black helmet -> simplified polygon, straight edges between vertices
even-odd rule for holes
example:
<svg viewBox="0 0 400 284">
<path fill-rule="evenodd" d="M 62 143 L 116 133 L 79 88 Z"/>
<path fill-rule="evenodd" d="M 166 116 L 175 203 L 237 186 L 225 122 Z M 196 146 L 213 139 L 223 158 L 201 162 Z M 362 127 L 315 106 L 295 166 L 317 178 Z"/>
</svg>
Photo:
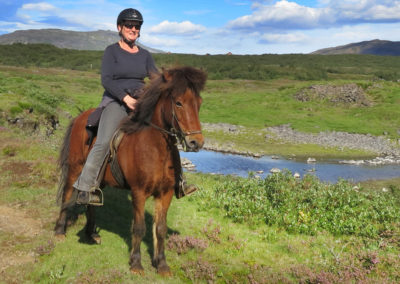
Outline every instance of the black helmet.
<svg viewBox="0 0 400 284">
<path fill-rule="evenodd" d="M 137 21 L 141 23 L 139 24 L 143 24 L 143 19 L 142 15 L 138 10 L 130 8 L 129 8 L 120 12 L 120 13 L 117 19 L 117 25 L 121 25 L 123 22 L 124 21 Z"/>
</svg>

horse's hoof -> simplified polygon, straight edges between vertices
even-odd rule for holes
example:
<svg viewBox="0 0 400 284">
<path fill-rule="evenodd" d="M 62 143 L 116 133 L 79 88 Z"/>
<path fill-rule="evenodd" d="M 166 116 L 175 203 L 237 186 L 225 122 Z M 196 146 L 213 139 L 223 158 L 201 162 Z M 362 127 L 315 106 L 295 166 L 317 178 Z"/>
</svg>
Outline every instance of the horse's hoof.
<svg viewBox="0 0 400 284">
<path fill-rule="evenodd" d="M 165 277 L 171 277 L 172 275 L 171 271 L 170 270 L 169 266 L 165 265 L 167 266 L 159 267 L 157 268 L 157 272 L 160 276 Z"/>
<path fill-rule="evenodd" d="M 144 276 L 145 272 L 144 274 L 144 269 L 142 268 L 130 268 L 131 273 L 135 275 Z"/>
<path fill-rule="evenodd" d="M 101 244 L 101 239 L 100 235 L 99 235 L 96 233 L 95 233 L 90 236 L 90 237 L 93 242 L 97 244 Z"/>
<path fill-rule="evenodd" d="M 56 232 L 55 237 L 55 239 L 58 241 L 64 241 L 66 237 L 66 235 L 64 234 L 57 234 Z"/>
</svg>

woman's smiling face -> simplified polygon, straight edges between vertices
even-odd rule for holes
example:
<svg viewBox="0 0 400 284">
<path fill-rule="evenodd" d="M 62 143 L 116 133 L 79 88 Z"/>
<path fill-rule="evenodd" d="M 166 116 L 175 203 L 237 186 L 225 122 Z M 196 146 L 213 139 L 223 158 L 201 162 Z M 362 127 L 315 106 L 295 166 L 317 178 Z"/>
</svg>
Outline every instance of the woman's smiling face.
<svg viewBox="0 0 400 284">
<path fill-rule="evenodd" d="M 121 34 L 128 40 L 133 42 L 139 37 L 140 31 L 141 23 L 137 21 L 125 21 L 122 25 L 118 26 L 118 29 Z"/>
</svg>

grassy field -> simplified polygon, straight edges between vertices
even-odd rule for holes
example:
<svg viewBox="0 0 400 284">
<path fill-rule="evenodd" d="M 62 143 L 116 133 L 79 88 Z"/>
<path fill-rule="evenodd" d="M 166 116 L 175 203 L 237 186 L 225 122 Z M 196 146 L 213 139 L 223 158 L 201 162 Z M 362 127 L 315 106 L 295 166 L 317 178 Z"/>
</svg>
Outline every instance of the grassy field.
<svg viewBox="0 0 400 284">
<path fill-rule="evenodd" d="M 55 166 L 61 139 L 68 121 L 83 109 L 98 105 L 102 91 L 98 73 L 51 68 L 0 66 L 0 172 L 0 283 L 272 283 L 395 283 L 400 281 L 399 245 L 400 241 L 400 180 L 372 181 L 356 185 L 343 182 L 336 184 L 325 184 L 311 178 L 297 180 L 285 173 L 263 180 L 196 174 L 188 174 L 188 181 L 199 185 L 201 190 L 195 196 L 173 201 L 168 217 L 167 260 L 173 272 L 172 278 L 160 278 L 151 265 L 152 247 L 151 225 L 153 212 L 151 199 L 147 204 L 146 219 L 148 232 L 142 245 L 143 263 L 146 274 L 142 277 L 131 275 L 129 269 L 131 211 L 128 191 L 106 188 L 105 206 L 98 209 L 98 224 L 102 241 L 101 245 L 92 244 L 85 238 L 83 228 L 85 222 L 84 207 L 75 207 L 66 239 L 60 242 L 55 239 L 52 231 L 59 211 L 55 201 L 58 173 Z M 265 127 L 289 123 L 296 129 L 307 132 L 334 130 L 381 135 L 385 130 L 391 139 L 398 139 L 400 91 L 398 83 L 382 80 L 376 81 L 354 75 L 353 80 L 340 78 L 323 81 L 309 81 L 280 78 L 265 81 L 243 80 L 209 80 L 203 94 L 204 102 L 201 112 L 201 121 L 214 123 L 221 122 L 243 125 L 251 135 L 240 137 L 214 132 L 206 133 L 207 138 L 219 141 L 233 141 L 238 147 L 263 151 L 273 154 L 310 153 L 320 150 L 321 155 L 371 155 L 367 153 L 343 152 L 336 149 L 324 149 L 313 146 L 267 144 L 255 134 Z M 294 93 L 313 84 L 342 84 L 353 81 L 364 87 L 374 104 L 367 108 L 353 106 L 333 105 L 328 102 L 314 101 L 302 103 L 294 99 Z M 51 116 L 59 120 L 59 128 L 54 131 L 48 121 Z M 24 120 L 24 124 L 6 122 L 17 118 Z"/>
<path fill-rule="evenodd" d="M 71 212 L 73 216 L 65 241 L 59 241 L 54 238 L 53 229 L 58 212 L 55 197 L 58 174 L 55 167 L 58 141 L 55 137 L 49 138 L 38 135 L 27 137 L 24 131 L 2 129 L 0 162 L 1 174 L 0 222 L 2 230 L 0 237 L 0 283 L 211 283 L 344 283 L 352 282 L 375 283 L 394 283 L 400 281 L 399 232 L 400 187 L 398 180 L 354 186 L 345 182 L 335 185 L 324 184 L 312 179 L 296 180 L 290 176 L 278 175 L 266 180 L 244 179 L 196 174 L 188 174 L 188 181 L 200 185 L 200 192 L 194 196 L 178 200 L 174 199 L 168 215 L 168 238 L 166 256 L 173 273 L 171 278 L 159 278 L 151 264 L 151 257 L 153 250 L 151 231 L 152 215 L 152 199 L 147 202 L 146 213 L 147 233 L 142 246 L 145 277 L 130 275 L 129 264 L 131 210 L 128 191 L 110 188 L 105 189 L 105 206 L 97 209 L 99 233 L 102 237 L 102 245 L 94 245 L 86 239 L 83 228 L 85 223 L 84 207 L 77 207 Z M 382 191 L 383 186 L 388 190 Z"/>
</svg>

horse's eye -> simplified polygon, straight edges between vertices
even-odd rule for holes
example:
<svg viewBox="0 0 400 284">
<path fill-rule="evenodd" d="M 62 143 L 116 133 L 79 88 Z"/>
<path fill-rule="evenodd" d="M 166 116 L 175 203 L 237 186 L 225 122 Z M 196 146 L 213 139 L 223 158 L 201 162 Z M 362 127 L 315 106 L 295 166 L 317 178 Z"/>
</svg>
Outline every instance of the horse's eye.
<svg viewBox="0 0 400 284">
<path fill-rule="evenodd" d="M 177 101 L 176 104 L 177 107 L 182 107 L 183 106 L 181 102 Z"/>
</svg>

